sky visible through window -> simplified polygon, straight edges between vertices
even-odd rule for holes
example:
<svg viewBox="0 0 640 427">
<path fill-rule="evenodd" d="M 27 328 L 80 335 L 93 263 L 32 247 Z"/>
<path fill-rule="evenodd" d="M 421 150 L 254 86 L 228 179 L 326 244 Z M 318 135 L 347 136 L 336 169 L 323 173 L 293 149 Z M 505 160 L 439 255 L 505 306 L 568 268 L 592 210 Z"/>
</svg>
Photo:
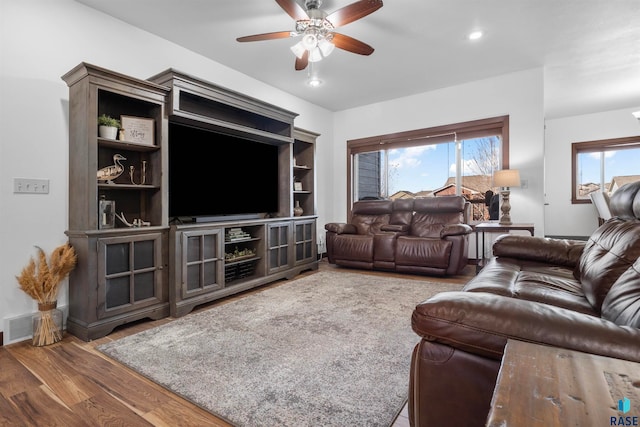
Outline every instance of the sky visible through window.
<svg viewBox="0 0 640 427">
<path fill-rule="evenodd" d="M 391 195 L 399 191 L 407 191 L 415 193 L 437 189 L 445 185 L 448 178 L 456 176 L 456 162 L 455 143 L 447 143 L 435 144 L 389 150 L 388 154 L 389 168 L 389 194 Z M 486 144 L 493 138 L 479 138 L 462 142 L 462 175 L 492 175 L 495 170 L 499 169 L 497 160 L 499 153 L 499 145 L 497 137 L 493 139 L 493 144 L 489 149 Z M 640 148 L 613 151 L 605 151 L 604 168 L 604 181 L 606 187 L 615 176 L 627 176 L 640 175 Z M 593 183 L 599 185 L 600 181 L 600 152 L 596 153 L 581 153 L 578 157 L 579 169 L 577 182 L 583 185 Z M 488 151 L 493 154 L 487 156 Z"/>
<path fill-rule="evenodd" d="M 605 175 L 605 184 L 609 184 L 614 176 L 621 176 L 640 175 L 640 148 L 615 151 L 605 151 L 604 167 Z M 601 155 L 598 151 L 597 153 L 580 153 L 578 157 L 578 184 L 600 183 L 600 175 Z"/>
<path fill-rule="evenodd" d="M 433 190 L 444 186 L 448 178 L 456 176 L 456 154 L 455 143 L 451 142 L 396 149 L 392 149 L 388 151 L 389 171 L 389 194 L 391 195 L 399 191 L 408 191 L 414 193 Z M 499 138 L 493 137 L 462 141 L 462 171 L 461 175 L 492 175 L 493 171 L 498 168 L 499 146 Z"/>
</svg>

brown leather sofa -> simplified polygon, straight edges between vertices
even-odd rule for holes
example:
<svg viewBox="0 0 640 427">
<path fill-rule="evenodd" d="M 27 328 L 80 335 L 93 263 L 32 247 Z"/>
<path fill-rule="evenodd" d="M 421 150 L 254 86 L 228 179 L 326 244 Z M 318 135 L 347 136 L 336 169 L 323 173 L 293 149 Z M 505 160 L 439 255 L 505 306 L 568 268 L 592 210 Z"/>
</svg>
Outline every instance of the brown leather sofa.
<svg viewBox="0 0 640 427">
<path fill-rule="evenodd" d="M 640 362 L 640 182 L 623 186 L 611 196 L 611 209 L 614 216 L 597 229 L 587 241 L 557 240 L 539 237 L 508 235 L 499 236 L 492 248 L 494 256 L 484 268 L 458 292 L 443 292 L 419 304 L 412 314 L 412 328 L 422 338 L 415 348 L 412 356 L 409 395 L 409 417 L 411 426 L 484 426 L 486 421 L 505 345 L 508 338 L 616 358 Z"/>
<path fill-rule="evenodd" d="M 334 264 L 352 268 L 384 270 L 442 276 L 458 274 L 468 262 L 468 235 L 473 229 L 465 223 L 465 211 L 468 204 L 462 196 L 444 196 L 418 199 L 382 200 L 355 201 L 352 212 L 352 220 L 348 223 L 330 223 L 325 225 L 328 261 Z"/>
</svg>

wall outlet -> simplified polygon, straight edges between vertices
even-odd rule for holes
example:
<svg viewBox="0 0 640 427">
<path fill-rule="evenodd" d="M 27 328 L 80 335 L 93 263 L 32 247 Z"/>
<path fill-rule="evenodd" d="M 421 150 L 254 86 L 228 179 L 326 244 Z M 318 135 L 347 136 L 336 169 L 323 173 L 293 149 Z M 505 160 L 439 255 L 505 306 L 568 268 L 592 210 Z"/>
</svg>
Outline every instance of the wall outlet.
<svg viewBox="0 0 640 427">
<path fill-rule="evenodd" d="M 49 194 L 49 179 L 36 179 L 18 178 L 14 178 L 14 193 L 44 194 Z"/>
</svg>

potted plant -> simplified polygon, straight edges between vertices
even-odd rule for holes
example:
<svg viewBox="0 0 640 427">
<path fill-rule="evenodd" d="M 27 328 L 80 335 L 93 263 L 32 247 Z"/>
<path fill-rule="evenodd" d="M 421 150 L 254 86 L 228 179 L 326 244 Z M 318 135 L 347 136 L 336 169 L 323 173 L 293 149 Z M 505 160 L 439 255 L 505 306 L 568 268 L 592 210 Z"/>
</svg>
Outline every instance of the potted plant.
<svg viewBox="0 0 640 427">
<path fill-rule="evenodd" d="M 48 259 L 44 251 L 38 247 L 38 257 L 37 264 L 33 257 L 16 278 L 22 290 L 37 301 L 39 312 L 33 316 L 33 345 L 40 346 L 52 344 L 62 339 L 62 312 L 57 307 L 57 299 L 60 283 L 75 267 L 77 260 L 76 252 L 71 245 L 67 243 L 55 248 Z"/>
<path fill-rule="evenodd" d="M 119 120 L 111 117 L 105 114 L 101 114 L 98 118 L 99 136 L 105 138 L 112 139 L 116 139 L 118 131 L 121 125 Z"/>
</svg>

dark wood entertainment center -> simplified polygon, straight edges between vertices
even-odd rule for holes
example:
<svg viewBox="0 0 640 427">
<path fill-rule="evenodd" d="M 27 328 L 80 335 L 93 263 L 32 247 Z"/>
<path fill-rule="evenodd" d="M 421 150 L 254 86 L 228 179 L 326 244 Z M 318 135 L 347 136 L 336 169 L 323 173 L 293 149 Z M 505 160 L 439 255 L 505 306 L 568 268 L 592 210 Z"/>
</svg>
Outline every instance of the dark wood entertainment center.
<svg viewBox="0 0 640 427">
<path fill-rule="evenodd" d="M 69 278 L 69 313 L 66 330 L 86 341 L 105 336 L 117 326 L 140 319 L 184 316 L 198 305 L 284 278 L 291 278 L 305 270 L 317 269 L 315 175 L 315 141 L 319 134 L 294 127 L 295 113 L 171 69 L 144 80 L 134 78 L 82 62 L 62 77 L 69 87 L 69 227 L 67 234 L 78 255 L 78 265 Z M 278 200 L 276 212 L 259 212 L 210 218 L 208 223 L 169 217 L 169 123 L 196 127 L 217 134 L 241 138 L 277 147 Z M 152 140 L 112 140 L 99 137 L 97 119 L 102 113 L 113 117 L 130 116 L 144 124 L 152 123 Z M 114 164 L 116 154 L 123 158 L 124 172 L 110 183 L 96 180 L 97 170 Z M 134 226 L 128 227 L 123 220 L 110 218 L 115 213 Z M 293 215 L 297 206 L 302 207 L 303 215 Z M 206 197 L 206 192 L 194 192 L 193 197 Z M 218 158 L 210 167 L 221 166 Z M 207 185 L 227 185 L 213 182 Z"/>
</svg>

